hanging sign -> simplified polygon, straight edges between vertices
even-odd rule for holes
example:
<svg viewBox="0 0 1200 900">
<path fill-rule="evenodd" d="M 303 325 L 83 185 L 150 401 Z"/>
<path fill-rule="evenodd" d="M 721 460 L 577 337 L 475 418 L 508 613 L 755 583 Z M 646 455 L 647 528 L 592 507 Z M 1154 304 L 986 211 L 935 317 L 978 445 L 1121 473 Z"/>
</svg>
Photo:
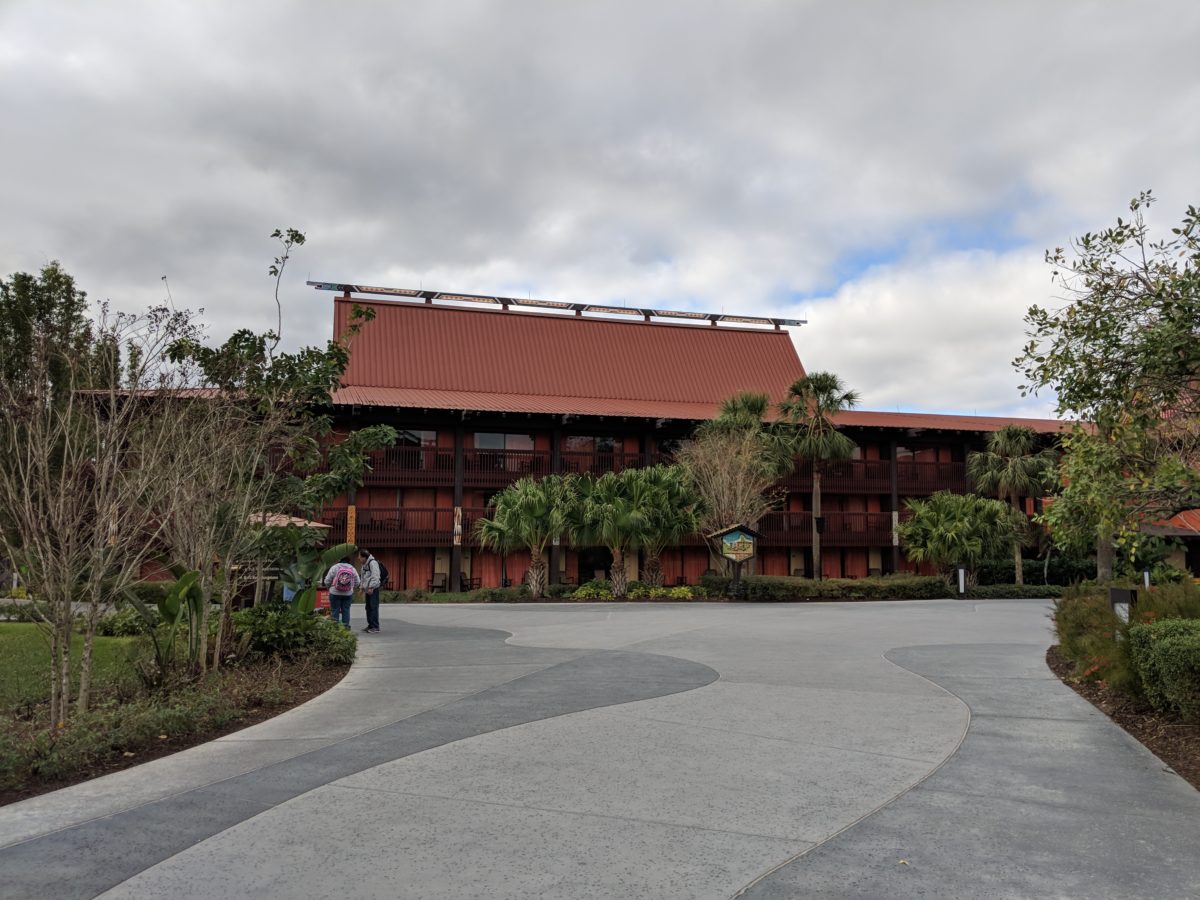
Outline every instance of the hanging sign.
<svg viewBox="0 0 1200 900">
<path fill-rule="evenodd" d="M 756 554 L 758 532 L 744 525 L 735 525 L 709 536 L 719 541 L 721 556 L 736 563 L 741 563 L 753 558 Z"/>
</svg>

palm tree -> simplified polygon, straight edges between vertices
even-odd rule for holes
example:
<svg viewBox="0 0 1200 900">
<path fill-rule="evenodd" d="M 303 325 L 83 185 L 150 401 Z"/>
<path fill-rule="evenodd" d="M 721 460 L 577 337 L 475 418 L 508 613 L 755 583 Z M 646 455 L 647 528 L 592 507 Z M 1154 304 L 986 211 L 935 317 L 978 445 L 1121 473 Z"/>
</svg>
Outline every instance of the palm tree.
<svg viewBox="0 0 1200 900">
<path fill-rule="evenodd" d="M 760 459 L 762 467 L 777 477 L 791 471 L 794 461 L 793 434 L 788 430 L 766 421 L 772 409 L 769 395 L 752 392 L 743 392 L 724 399 L 715 418 L 704 423 L 697 429 L 697 438 L 706 433 L 752 435 L 760 450 Z M 723 523 L 722 526 L 736 523 Z"/>
<path fill-rule="evenodd" d="M 907 558 L 916 562 L 928 562 L 936 566 L 948 577 L 956 566 L 961 565 L 967 569 L 968 583 L 974 585 L 977 580 L 976 570 L 979 563 L 992 557 L 997 550 L 1006 547 L 1025 526 L 1024 516 L 1001 501 L 940 490 L 924 500 L 909 499 L 905 501 L 912 517 L 899 524 L 899 533 Z"/>
<path fill-rule="evenodd" d="M 780 413 L 796 427 L 793 445 L 794 452 L 812 461 L 812 499 L 814 576 L 819 581 L 822 576 L 821 536 L 816 523 L 821 515 L 821 479 L 823 466 L 826 461 L 848 459 L 856 448 L 853 441 L 837 429 L 830 418 L 839 412 L 853 408 L 860 398 L 857 393 L 846 388 L 838 376 L 829 372 L 812 372 L 796 381 L 789 388 L 787 398 L 779 404 Z"/>
<path fill-rule="evenodd" d="M 547 565 L 544 558 L 548 546 L 565 534 L 576 502 L 576 477 L 569 475 L 549 475 L 539 479 L 525 478 L 518 480 L 492 499 L 492 517 L 478 520 L 475 527 L 482 548 L 493 550 L 503 555 L 519 548 L 528 550 L 530 554 L 528 582 L 533 599 L 539 599 L 545 594 L 547 580 Z"/>
<path fill-rule="evenodd" d="M 1009 424 L 989 435 L 986 451 L 969 454 L 967 462 L 967 471 L 979 493 L 995 496 L 1020 511 L 1020 497 L 1039 495 L 1051 485 L 1056 461 L 1055 451 L 1048 449 L 1037 450 L 1037 434 L 1028 427 Z M 1015 568 L 1015 580 L 1018 585 L 1023 584 L 1022 547 L 1027 539 L 1027 528 L 1015 537 L 1012 546 Z"/>
<path fill-rule="evenodd" d="M 643 481 L 648 488 L 647 523 L 641 538 L 641 546 L 644 556 L 643 580 L 652 587 L 663 586 L 661 555 L 666 546 L 678 544 L 685 537 L 699 531 L 698 503 L 690 488 L 686 474 L 681 466 L 656 465 L 645 469 L 629 470 L 631 477 Z"/>
<path fill-rule="evenodd" d="M 578 546 L 604 546 L 612 553 L 610 580 L 615 598 L 623 598 L 627 595 L 628 583 L 625 566 L 627 554 L 641 545 L 650 528 L 653 489 L 649 481 L 638 477 L 637 469 L 620 472 L 608 472 L 598 477 L 588 476 L 579 478 L 578 498 L 570 528 L 572 542 Z"/>
</svg>

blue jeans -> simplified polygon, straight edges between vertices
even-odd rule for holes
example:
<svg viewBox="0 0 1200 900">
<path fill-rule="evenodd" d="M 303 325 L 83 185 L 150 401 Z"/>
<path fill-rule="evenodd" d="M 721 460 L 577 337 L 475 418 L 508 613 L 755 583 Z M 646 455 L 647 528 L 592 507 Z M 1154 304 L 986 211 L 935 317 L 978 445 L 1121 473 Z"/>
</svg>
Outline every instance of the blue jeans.
<svg viewBox="0 0 1200 900">
<path fill-rule="evenodd" d="M 350 628 L 350 609 L 352 601 L 352 595 L 341 595 L 330 593 L 329 597 L 331 612 L 331 619 L 336 622 L 340 621 L 345 627 Z"/>
<path fill-rule="evenodd" d="M 367 623 L 367 628 L 379 629 L 379 616 L 380 588 L 378 588 L 365 592 L 365 607 Z"/>
</svg>

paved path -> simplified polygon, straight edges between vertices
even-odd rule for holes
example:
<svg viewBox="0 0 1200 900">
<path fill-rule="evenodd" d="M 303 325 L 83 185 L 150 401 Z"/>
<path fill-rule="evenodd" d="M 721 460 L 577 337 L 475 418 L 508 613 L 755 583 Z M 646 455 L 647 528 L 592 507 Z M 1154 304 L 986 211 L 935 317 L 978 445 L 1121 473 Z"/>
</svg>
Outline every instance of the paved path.
<svg viewBox="0 0 1200 900">
<path fill-rule="evenodd" d="M 290 713 L 193 750 L 0 810 L 0 897 L 301 896 L 407 897 L 1200 896 L 1200 795 L 1051 675 L 1041 659 L 1050 639 L 1043 603 L 930 601 L 894 604 L 450 606 L 384 607 L 384 634 L 362 638 L 359 662 L 337 688 Z"/>
</svg>

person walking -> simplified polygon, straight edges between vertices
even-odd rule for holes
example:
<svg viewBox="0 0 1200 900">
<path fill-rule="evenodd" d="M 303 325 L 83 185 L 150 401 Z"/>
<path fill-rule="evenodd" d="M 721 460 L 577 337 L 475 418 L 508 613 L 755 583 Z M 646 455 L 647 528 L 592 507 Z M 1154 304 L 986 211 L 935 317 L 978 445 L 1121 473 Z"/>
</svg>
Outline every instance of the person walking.
<svg viewBox="0 0 1200 900">
<path fill-rule="evenodd" d="M 329 589 L 331 617 L 335 622 L 340 621 L 346 628 L 350 628 L 350 609 L 354 593 L 360 582 L 359 574 L 352 564 L 349 555 L 330 568 L 323 579 L 323 585 Z"/>
<path fill-rule="evenodd" d="M 380 633 L 379 616 L 380 592 L 382 585 L 382 572 L 380 564 L 367 549 L 361 549 L 359 553 L 361 569 L 361 588 L 364 593 L 367 624 L 363 631 L 369 633 Z"/>
</svg>

